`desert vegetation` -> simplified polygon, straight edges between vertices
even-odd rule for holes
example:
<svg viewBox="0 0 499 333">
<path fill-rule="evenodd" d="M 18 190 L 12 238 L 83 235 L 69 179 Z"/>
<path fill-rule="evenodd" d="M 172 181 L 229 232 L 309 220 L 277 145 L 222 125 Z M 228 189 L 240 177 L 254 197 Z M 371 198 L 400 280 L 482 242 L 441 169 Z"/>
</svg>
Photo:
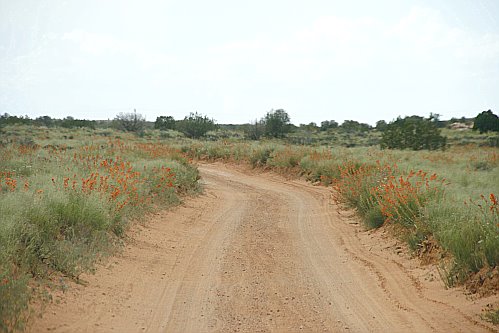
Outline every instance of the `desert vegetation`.
<svg viewBox="0 0 499 333">
<path fill-rule="evenodd" d="M 51 281 L 54 276 L 64 276 L 77 280 L 82 272 L 92 270 L 96 261 L 103 256 L 119 247 L 131 220 L 139 220 L 148 212 L 165 208 L 179 202 L 182 196 L 198 190 L 198 171 L 174 149 L 168 145 L 135 140 L 136 136 L 121 133 L 111 136 L 109 131 L 97 131 L 82 129 L 70 132 L 64 129 L 54 130 L 22 126 L 4 128 L 0 150 L 0 263 L 0 332 L 22 327 L 27 311 L 28 301 L 34 292 L 42 292 L 32 282 Z"/>
<path fill-rule="evenodd" d="M 477 284 L 475 275 L 496 278 L 499 259 L 499 153 L 497 149 L 497 134 L 493 131 L 459 131 L 431 116 L 399 118 L 390 123 L 380 122 L 374 127 L 354 121 L 346 121 L 340 125 L 334 121 L 293 126 L 285 110 L 269 111 L 262 119 L 246 125 L 219 125 L 212 119 L 194 112 L 178 122 L 170 116 L 159 117 L 151 125 L 138 113 L 120 114 L 111 122 L 82 121 L 67 117 L 61 121 L 47 117 L 33 120 L 21 117 L 0 116 L 0 300 L 1 332 L 23 327 L 30 297 L 47 297 L 46 286 L 57 287 L 53 277 L 62 276 L 78 281 L 81 272 L 91 271 L 98 260 L 118 248 L 131 221 L 139 221 L 146 213 L 179 203 L 182 196 L 199 190 L 197 170 L 191 161 L 219 161 L 242 164 L 304 178 L 315 184 L 331 188 L 332 200 L 344 207 L 353 208 L 368 228 L 388 227 L 407 242 L 416 257 L 432 256 L 439 266 L 442 279 L 448 287 L 467 282 L 473 292 L 495 292 L 498 285 L 484 291 L 482 287 L 487 277 Z M 496 320 L 497 312 L 493 308 L 487 315 L 488 320 Z"/>
</svg>

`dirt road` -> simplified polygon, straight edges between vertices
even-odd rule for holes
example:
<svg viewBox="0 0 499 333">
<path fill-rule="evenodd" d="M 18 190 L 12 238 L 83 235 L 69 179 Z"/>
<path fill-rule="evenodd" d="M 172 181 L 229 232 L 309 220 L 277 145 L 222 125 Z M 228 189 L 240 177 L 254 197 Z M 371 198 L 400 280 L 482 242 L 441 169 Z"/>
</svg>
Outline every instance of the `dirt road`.
<svg viewBox="0 0 499 333">
<path fill-rule="evenodd" d="M 86 276 L 87 286 L 72 286 L 66 293 L 57 295 L 43 317 L 32 321 L 29 331 L 84 332 L 371 332 L 472 332 L 491 331 L 490 327 L 479 321 L 477 314 L 487 302 L 497 301 L 497 296 L 476 301 L 468 300 L 460 290 L 444 290 L 437 273 L 428 268 L 420 268 L 411 261 L 397 243 L 382 232 L 365 232 L 348 213 L 340 214 L 331 201 L 330 190 L 300 181 L 286 181 L 278 176 L 267 174 L 255 175 L 219 164 L 200 165 L 206 194 L 188 201 L 172 211 L 158 214 L 131 235 L 132 240 L 123 253 L 92 275 Z"/>
</svg>

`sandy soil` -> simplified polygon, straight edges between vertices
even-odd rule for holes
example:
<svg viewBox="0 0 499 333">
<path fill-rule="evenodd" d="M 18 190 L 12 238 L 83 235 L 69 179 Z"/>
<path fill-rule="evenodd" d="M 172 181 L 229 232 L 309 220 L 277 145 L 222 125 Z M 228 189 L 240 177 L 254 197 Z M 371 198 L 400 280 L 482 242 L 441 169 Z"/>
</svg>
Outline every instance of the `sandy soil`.
<svg viewBox="0 0 499 333">
<path fill-rule="evenodd" d="M 54 295 L 54 302 L 48 306 L 42 318 L 33 318 L 28 331 L 36 332 L 325 332 L 486 332 L 494 329 L 479 319 L 480 310 L 488 303 L 498 303 L 499 295 L 477 300 L 468 297 L 459 289 L 445 290 L 436 270 L 430 266 L 420 267 L 416 261 L 409 258 L 402 245 L 382 231 L 368 232 L 363 230 L 351 213 L 341 211 L 332 203 L 330 190 L 295 180 L 288 181 L 269 173 L 253 174 L 242 169 L 218 164 L 200 165 L 206 194 L 191 200 L 171 211 L 154 215 L 146 225 L 135 228 L 125 250 L 92 275 L 83 276 L 88 286 L 71 285 L 68 291 Z"/>
</svg>

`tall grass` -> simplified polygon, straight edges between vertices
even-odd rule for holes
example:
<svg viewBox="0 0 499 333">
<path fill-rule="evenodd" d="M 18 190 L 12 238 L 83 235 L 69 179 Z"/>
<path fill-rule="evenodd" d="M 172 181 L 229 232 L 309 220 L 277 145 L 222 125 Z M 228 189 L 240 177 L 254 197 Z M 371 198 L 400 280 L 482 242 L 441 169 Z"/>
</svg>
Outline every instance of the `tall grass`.
<svg viewBox="0 0 499 333">
<path fill-rule="evenodd" d="M 23 134 L 10 137 L 7 143 L 0 146 L 0 247 L 0 332 L 22 328 L 31 291 L 27 284 L 30 279 L 44 279 L 55 273 L 76 279 L 83 272 L 91 270 L 97 259 L 113 250 L 120 241 L 131 220 L 138 219 L 147 212 L 166 207 L 179 202 L 180 196 L 198 190 L 198 171 L 175 149 L 164 143 L 143 141 L 129 135 L 126 140 L 98 136 L 86 131 L 77 132 L 78 141 L 54 140 L 52 136 L 60 136 L 59 132 L 49 132 L 27 128 L 15 128 Z M 19 140 L 29 134 L 33 137 L 29 140 Z"/>
</svg>

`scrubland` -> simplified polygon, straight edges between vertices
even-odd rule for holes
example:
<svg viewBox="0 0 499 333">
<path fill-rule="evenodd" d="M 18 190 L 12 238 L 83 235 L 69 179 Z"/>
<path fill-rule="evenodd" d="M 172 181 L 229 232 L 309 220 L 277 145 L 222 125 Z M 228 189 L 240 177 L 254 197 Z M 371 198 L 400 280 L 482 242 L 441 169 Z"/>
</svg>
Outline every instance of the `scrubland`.
<svg viewBox="0 0 499 333">
<path fill-rule="evenodd" d="M 166 208 L 179 202 L 184 195 L 199 191 L 198 172 L 191 160 L 216 161 L 243 164 L 288 175 L 303 177 L 316 185 L 331 187 L 331 199 L 344 206 L 354 208 L 367 228 L 391 227 L 396 235 L 406 241 L 416 257 L 431 257 L 439 265 L 442 278 L 448 287 L 467 282 L 475 292 L 481 292 L 481 286 L 473 277 L 480 273 L 482 283 L 491 279 L 497 290 L 499 253 L 499 150 L 495 148 L 456 144 L 443 151 L 413 151 L 381 150 L 376 147 L 345 147 L 321 145 L 310 146 L 289 144 L 282 141 L 246 141 L 239 139 L 208 141 L 187 140 L 175 134 L 156 131 L 142 137 L 106 129 L 76 131 L 19 126 L 4 128 L 0 148 L 0 331 L 21 328 L 25 320 L 29 300 L 35 293 L 40 297 L 50 297 L 44 292 L 54 276 L 64 276 L 77 280 L 82 272 L 92 270 L 99 259 L 119 248 L 131 221 L 139 221 L 148 212 Z"/>
<path fill-rule="evenodd" d="M 23 327 L 28 302 L 33 293 L 39 293 L 41 297 L 50 297 L 37 285 L 41 280 L 44 287 L 49 286 L 51 278 L 65 276 L 77 280 L 82 272 L 92 270 L 97 260 L 118 248 L 131 221 L 140 221 L 144 214 L 155 210 L 164 209 L 179 202 L 183 195 L 198 191 L 198 170 L 167 144 L 142 142 L 127 134 L 111 135 L 108 131 L 79 130 L 75 132 L 67 130 L 53 130 L 25 127 L 7 128 L 0 150 L 0 315 L 0 331 Z"/>
</svg>

